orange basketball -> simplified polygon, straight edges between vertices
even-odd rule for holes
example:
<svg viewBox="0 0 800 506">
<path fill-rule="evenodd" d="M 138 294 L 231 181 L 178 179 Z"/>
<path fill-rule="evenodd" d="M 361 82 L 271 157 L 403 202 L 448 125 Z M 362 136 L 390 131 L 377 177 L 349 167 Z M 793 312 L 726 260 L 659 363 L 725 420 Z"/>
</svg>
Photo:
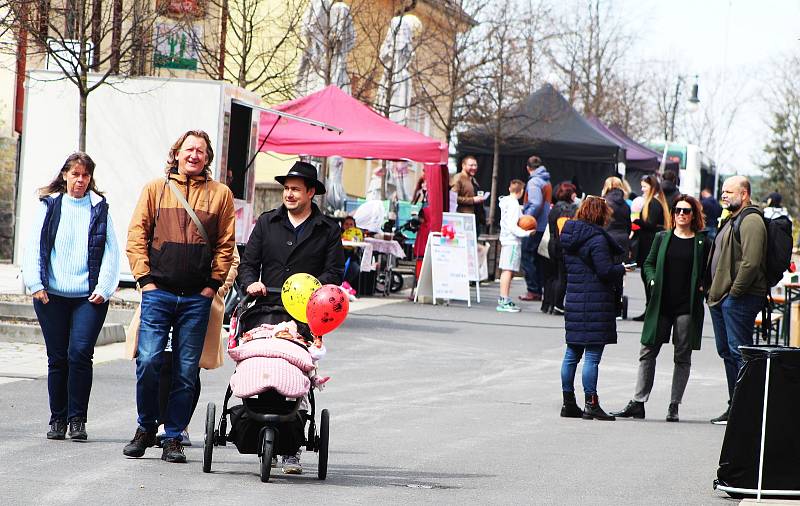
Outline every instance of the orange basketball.
<svg viewBox="0 0 800 506">
<path fill-rule="evenodd" d="M 524 230 L 528 231 L 533 230 L 537 227 L 537 223 L 536 219 L 532 216 L 528 215 L 522 215 L 518 221 L 518 226 Z"/>
</svg>

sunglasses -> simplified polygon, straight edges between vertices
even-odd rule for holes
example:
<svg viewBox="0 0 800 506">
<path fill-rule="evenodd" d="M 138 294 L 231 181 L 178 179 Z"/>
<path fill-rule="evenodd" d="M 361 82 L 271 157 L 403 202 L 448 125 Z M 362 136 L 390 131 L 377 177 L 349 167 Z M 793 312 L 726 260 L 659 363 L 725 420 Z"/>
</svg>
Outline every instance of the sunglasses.
<svg viewBox="0 0 800 506">
<path fill-rule="evenodd" d="M 693 211 L 692 208 L 676 207 L 675 209 L 674 207 L 674 212 L 676 215 L 683 214 L 687 215 L 691 215 Z"/>
</svg>

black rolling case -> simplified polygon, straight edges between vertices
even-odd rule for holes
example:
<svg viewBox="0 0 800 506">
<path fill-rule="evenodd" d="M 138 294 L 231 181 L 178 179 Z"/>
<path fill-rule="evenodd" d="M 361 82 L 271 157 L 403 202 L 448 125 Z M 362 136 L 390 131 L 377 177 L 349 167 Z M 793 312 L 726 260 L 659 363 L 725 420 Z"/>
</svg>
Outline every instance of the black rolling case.
<svg viewBox="0 0 800 506">
<path fill-rule="evenodd" d="M 764 346 L 740 347 L 745 362 L 738 378 L 721 452 L 715 487 L 735 497 L 752 496 L 800 496 L 800 419 L 800 349 Z M 767 393 L 766 410 L 764 405 L 765 389 Z"/>
</svg>

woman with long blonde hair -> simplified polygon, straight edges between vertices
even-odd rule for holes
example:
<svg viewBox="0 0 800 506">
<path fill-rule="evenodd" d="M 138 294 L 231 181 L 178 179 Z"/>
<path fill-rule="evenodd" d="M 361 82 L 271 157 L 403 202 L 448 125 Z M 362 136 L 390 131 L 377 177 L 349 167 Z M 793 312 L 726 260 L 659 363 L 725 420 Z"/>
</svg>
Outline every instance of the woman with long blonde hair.
<svg viewBox="0 0 800 506">
<path fill-rule="evenodd" d="M 632 222 L 638 226 L 637 235 L 638 239 L 637 260 L 638 266 L 642 267 L 649 254 L 656 234 L 661 231 L 672 228 L 672 222 L 669 207 L 657 176 L 652 173 L 641 178 L 641 186 L 644 202 L 640 217 Z M 651 299 L 642 268 L 641 272 L 642 279 L 645 284 L 645 292 L 647 303 Z M 644 321 L 644 313 L 633 320 L 637 321 Z"/>
</svg>

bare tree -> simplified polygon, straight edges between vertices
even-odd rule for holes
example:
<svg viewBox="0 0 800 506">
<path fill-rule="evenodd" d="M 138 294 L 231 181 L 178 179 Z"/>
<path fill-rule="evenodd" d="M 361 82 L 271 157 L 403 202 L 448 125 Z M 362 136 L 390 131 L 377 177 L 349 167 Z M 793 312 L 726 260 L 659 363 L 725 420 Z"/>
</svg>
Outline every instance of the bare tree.
<svg viewBox="0 0 800 506">
<path fill-rule="evenodd" d="M 733 137 L 736 131 L 734 127 L 739 118 L 742 104 L 749 102 L 749 97 L 745 86 L 737 76 L 725 76 L 721 73 L 707 76 L 703 81 L 704 89 L 697 111 L 687 115 L 685 130 L 688 141 L 698 145 L 712 156 L 718 158 L 714 160 L 718 168 L 722 167 L 723 162 L 727 163 L 726 157 L 731 147 L 737 140 Z"/>
<path fill-rule="evenodd" d="M 147 63 L 147 56 L 150 52 L 153 27 L 159 12 L 151 7 L 151 3 L 143 0 L 115 0 L 105 3 L 100 0 L 67 0 L 63 8 L 54 8 L 48 0 L 0 0 L 0 31 L 11 31 L 17 35 L 17 46 L 26 48 L 26 53 L 17 56 L 30 61 L 47 61 L 51 67 L 58 67 L 63 73 L 62 79 L 68 79 L 76 88 L 79 94 L 79 127 L 78 150 L 86 150 L 86 131 L 87 105 L 89 94 L 109 81 L 110 77 L 141 74 Z M 96 73 L 89 78 L 90 71 Z"/>
<path fill-rule="evenodd" d="M 351 92 L 354 98 L 372 106 L 378 113 L 402 125 L 419 128 L 418 121 L 425 112 L 426 97 L 422 82 L 430 83 L 430 77 L 435 71 L 439 59 L 428 56 L 435 52 L 432 48 L 439 48 L 435 26 L 423 26 L 416 14 L 417 0 L 392 0 L 380 5 L 370 0 L 355 0 L 350 4 L 358 40 L 352 53 L 360 56 L 351 60 Z M 381 194 L 385 197 L 387 167 L 384 160 L 381 181 Z M 421 55 L 419 49 L 424 49 L 425 54 Z M 443 8 L 437 4 L 436 9 Z"/>
<path fill-rule="evenodd" d="M 669 63 L 661 63 L 656 65 L 649 75 L 649 94 L 651 98 L 655 120 L 657 127 L 655 135 L 669 141 L 676 139 L 676 126 L 679 138 L 682 133 L 683 122 L 676 120 L 685 116 L 686 108 L 685 100 L 686 94 L 686 84 L 685 79 L 680 73 L 666 72 L 662 69 L 669 68 L 675 68 Z"/>
<path fill-rule="evenodd" d="M 198 55 L 201 71 L 213 79 L 224 80 L 246 89 L 260 93 L 262 97 L 271 101 L 287 100 L 294 97 L 294 70 L 298 57 L 297 39 L 305 2 L 301 0 L 286 0 L 282 2 L 265 2 L 257 0 L 209 0 L 209 7 L 215 15 L 205 22 L 211 27 L 210 33 L 195 34 L 194 42 L 198 49 Z"/>
<path fill-rule="evenodd" d="M 561 33 L 548 45 L 550 61 L 559 77 L 562 87 L 566 92 L 568 101 L 586 115 L 593 115 L 607 122 L 631 123 L 632 112 L 643 107 L 639 102 L 645 99 L 641 90 L 645 81 L 632 73 L 623 73 L 627 55 L 634 41 L 634 35 L 624 18 L 615 14 L 612 3 L 599 0 L 584 0 L 576 3 L 576 8 L 554 23 L 561 28 Z M 628 111 L 621 114 L 621 109 Z"/>
<path fill-rule="evenodd" d="M 491 234 L 493 230 L 497 198 L 497 179 L 499 171 L 501 145 L 504 138 L 509 132 L 504 131 L 504 125 L 513 113 L 514 106 L 520 97 L 518 84 L 520 64 L 514 57 L 520 54 L 519 49 L 523 42 L 519 35 L 519 20 L 515 17 L 512 0 L 497 0 L 492 6 L 492 11 L 497 15 L 485 23 L 485 31 L 481 37 L 483 43 L 478 50 L 487 54 L 488 58 L 482 77 L 478 81 L 480 87 L 477 92 L 476 106 L 473 110 L 471 123 L 487 125 L 491 130 L 493 138 L 493 157 L 490 199 L 489 229 Z"/>
<path fill-rule="evenodd" d="M 444 134 L 444 139 L 449 142 L 455 129 L 466 121 L 472 113 L 477 95 L 477 81 L 483 66 L 488 62 L 488 57 L 485 53 L 473 50 L 479 45 L 480 32 L 473 29 L 488 4 L 487 0 L 453 0 L 449 4 L 439 24 L 431 29 L 433 36 L 429 41 L 428 54 L 433 72 L 420 76 L 418 89 L 424 110 L 429 114 L 432 120 Z"/>
<path fill-rule="evenodd" d="M 777 190 L 782 194 L 785 205 L 793 216 L 797 216 L 800 210 L 800 54 L 790 54 L 772 64 L 768 86 L 763 97 L 769 105 L 772 115 L 769 125 L 771 133 L 764 149 L 765 161 L 761 166 L 767 177 L 772 190 Z"/>
</svg>

